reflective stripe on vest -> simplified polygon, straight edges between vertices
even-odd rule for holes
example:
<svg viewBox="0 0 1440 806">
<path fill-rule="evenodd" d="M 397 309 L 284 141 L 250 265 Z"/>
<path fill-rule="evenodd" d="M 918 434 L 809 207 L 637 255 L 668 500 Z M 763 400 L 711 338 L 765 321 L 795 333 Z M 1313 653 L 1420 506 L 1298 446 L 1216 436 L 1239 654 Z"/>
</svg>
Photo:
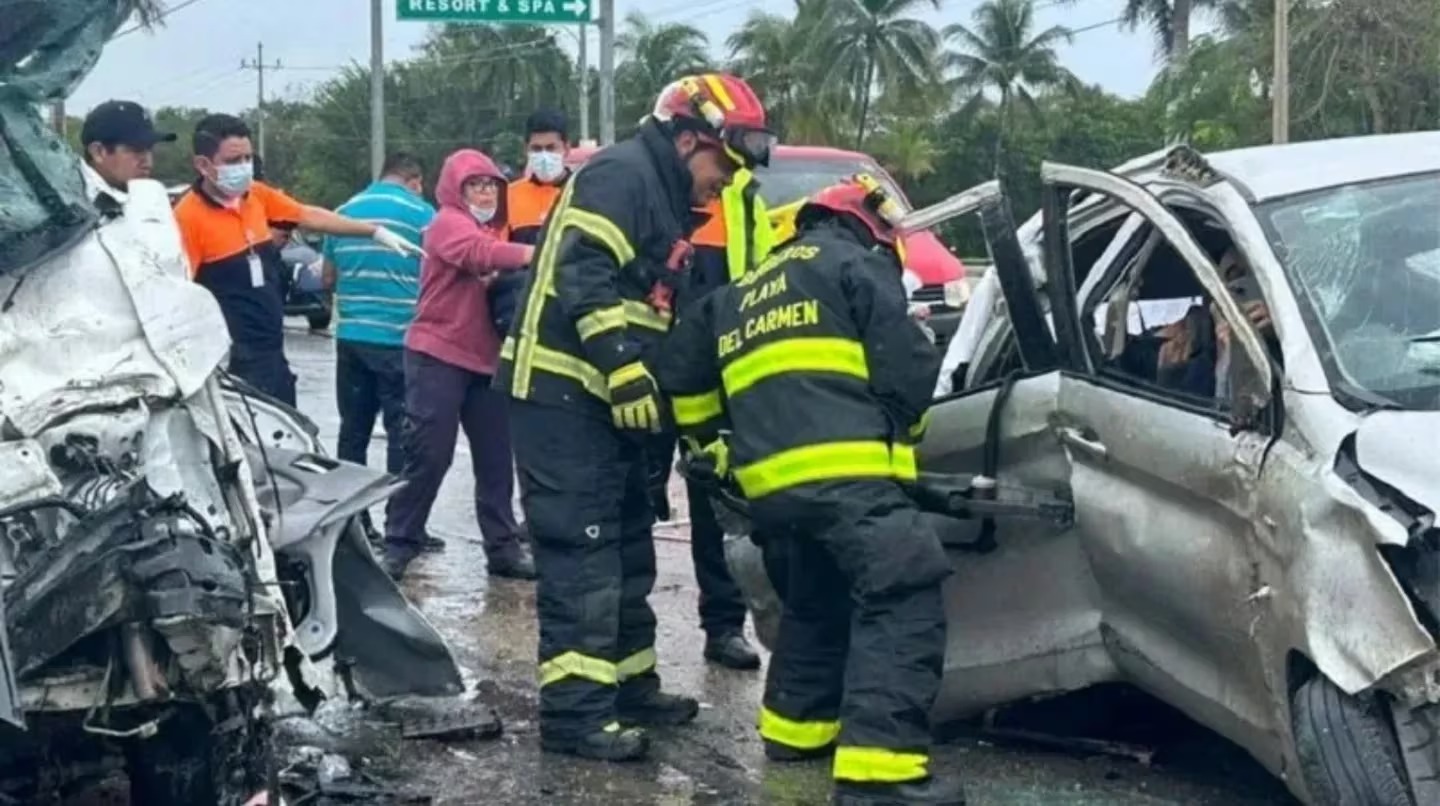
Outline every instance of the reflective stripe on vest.
<svg viewBox="0 0 1440 806">
<path fill-rule="evenodd" d="M 821 443 L 803 446 L 782 451 L 735 470 L 735 477 L 746 497 L 752 499 L 775 493 L 802 484 L 853 479 L 893 479 L 912 482 L 917 476 L 914 447 L 888 444 L 882 440 Z"/>
</svg>

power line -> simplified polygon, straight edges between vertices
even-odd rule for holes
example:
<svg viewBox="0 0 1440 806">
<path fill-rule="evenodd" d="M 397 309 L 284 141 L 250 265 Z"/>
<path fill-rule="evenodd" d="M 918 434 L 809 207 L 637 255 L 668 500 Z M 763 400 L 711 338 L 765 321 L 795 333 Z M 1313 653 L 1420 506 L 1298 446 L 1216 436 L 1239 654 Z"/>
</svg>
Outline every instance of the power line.
<svg viewBox="0 0 1440 806">
<path fill-rule="evenodd" d="M 156 16 L 155 22 L 162 21 L 171 15 L 188 7 L 203 1 L 204 0 L 184 0 L 181 3 L 163 10 Z M 145 28 L 144 24 L 136 24 L 115 34 L 111 39 L 117 39 Z"/>
</svg>

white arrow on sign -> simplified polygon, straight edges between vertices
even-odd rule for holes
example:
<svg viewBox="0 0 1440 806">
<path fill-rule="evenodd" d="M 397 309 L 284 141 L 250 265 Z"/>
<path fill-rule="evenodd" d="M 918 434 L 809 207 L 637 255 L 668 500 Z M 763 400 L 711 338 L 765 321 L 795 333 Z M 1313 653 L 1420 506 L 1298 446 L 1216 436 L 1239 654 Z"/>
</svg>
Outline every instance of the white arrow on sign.
<svg viewBox="0 0 1440 806">
<path fill-rule="evenodd" d="M 588 8 L 587 3 L 582 0 L 570 0 L 562 4 L 562 8 L 578 18 L 584 16 Z"/>
</svg>

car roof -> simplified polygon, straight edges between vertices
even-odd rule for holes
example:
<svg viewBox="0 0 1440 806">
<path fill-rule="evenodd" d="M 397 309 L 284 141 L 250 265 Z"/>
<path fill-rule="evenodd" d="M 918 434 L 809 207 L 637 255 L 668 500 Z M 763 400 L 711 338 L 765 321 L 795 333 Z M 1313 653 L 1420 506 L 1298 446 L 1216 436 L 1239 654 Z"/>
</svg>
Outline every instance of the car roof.
<svg viewBox="0 0 1440 806">
<path fill-rule="evenodd" d="M 1254 203 L 1336 186 L 1417 173 L 1440 172 L 1440 132 L 1411 133 L 1340 138 L 1279 145 L 1267 145 L 1203 154 L 1205 161 L 1236 184 Z M 1162 150 L 1127 162 L 1113 170 L 1142 182 L 1156 175 L 1168 150 Z"/>
</svg>

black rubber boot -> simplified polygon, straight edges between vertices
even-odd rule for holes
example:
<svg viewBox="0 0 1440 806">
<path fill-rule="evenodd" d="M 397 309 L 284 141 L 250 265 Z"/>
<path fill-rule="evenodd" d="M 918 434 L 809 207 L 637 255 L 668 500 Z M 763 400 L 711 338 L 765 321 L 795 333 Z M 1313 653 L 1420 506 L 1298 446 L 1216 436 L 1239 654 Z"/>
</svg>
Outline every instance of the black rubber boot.
<svg viewBox="0 0 1440 806">
<path fill-rule="evenodd" d="M 836 746 L 833 742 L 822 747 L 810 749 L 803 749 L 795 748 L 766 739 L 762 739 L 766 758 L 771 761 L 784 763 L 812 761 L 831 757 L 835 752 Z"/>
<path fill-rule="evenodd" d="M 739 670 L 758 670 L 761 665 L 761 659 L 741 633 L 733 632 L 707 638 L 704 654 L 706 660 L 728 668 Z"/>
<path fill-rule="evenodd" d="M 657 726 L 673 726 L 689 723 L 697 717 L 699 710 L 699 702 L 693 698 L 656 691 L 641 700 L 624 701 L 624 697 L 617 705 L 617 710 L 620 721 L 628 725 Z"/>
<path fill-rule="evenodd" d="M 446 549 L 446 544 L 444 540 L 427 534 L 423 540 L 421 546 L 423 552 L 428 553 L 435 553 L 442 552 Z"/>
<path fill-rule="evenodd" d="M 537 575 L 532 555 L 528 545 L 517 541 L 487 557 L 487 573 L 492 577 L 522 580 L 535 580 Z"/>
<path fill-rule="evenodd" d="M 400 582 L 409 566 L 421 553 L 417 546 L 407 543 L 386 542 L 383 549 L 382 567 L 392 580 Z"/>
<path fill-rule="evenodd" d="M 649 738 L 642 729 L 616 726 L 612 729 L 597 731 L 574 738 L 556 739 L 542 736 L 541 744 L 543 751 L 571 755 L 589 759 L 612 762 L 623 762 L 641 760 L 648 755 L 650 745 Z"/>
<path fill-rule="evenodd" d="M 858 783 L 836 780 L 832 804 L 836 806 L 906 806 L 910 804 L 927 804 L 931 806 L 965 806 L 966 802 L 963 786 L 956 780 L 932 776 L 920 781 L 889 784 Z"/>
</svg>

